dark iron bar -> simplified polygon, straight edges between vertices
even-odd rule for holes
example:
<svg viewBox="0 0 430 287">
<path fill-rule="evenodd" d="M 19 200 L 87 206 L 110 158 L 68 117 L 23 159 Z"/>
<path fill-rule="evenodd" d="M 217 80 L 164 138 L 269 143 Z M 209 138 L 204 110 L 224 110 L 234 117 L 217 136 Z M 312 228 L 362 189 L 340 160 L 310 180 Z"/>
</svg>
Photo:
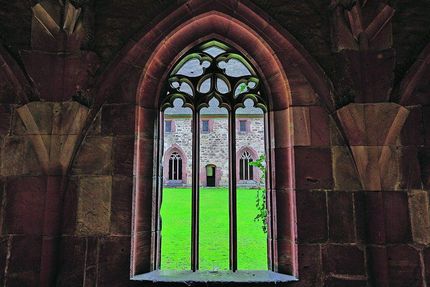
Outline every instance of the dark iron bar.
<svg viewBox="0 0 430 287">
<path fill-rule="evenodd" d="M 200 141 L 200 118 L 199 111 L 195 111 L 193 114 L 192 129 L 192 158 L 193 165 L 192 172 L 192 220 L 191 233 L 192 237 L 191 248 L 191 267 L 192 271 L 197 271 L 199 268 L 199 169 Z"/>
<path fill-rule="evenodd" d="M 229 112 L 229 179 L 229 223 L 229 262 L 230 270 L 234 272 L 237 271 L 237 196 L 236 173 L 236 125 L 235 110 L 231 109 Z"/>
</svg>

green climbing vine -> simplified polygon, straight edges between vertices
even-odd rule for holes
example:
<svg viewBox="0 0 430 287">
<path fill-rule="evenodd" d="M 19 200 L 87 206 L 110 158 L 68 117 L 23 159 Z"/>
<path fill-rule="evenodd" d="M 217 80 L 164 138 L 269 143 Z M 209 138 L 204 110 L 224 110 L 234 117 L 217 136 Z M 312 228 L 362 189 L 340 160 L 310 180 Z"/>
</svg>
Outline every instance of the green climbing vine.
<svg viewBox="0 0 430 287">
<path fill-rule="evenodd" d="M 268 215 L 266 204 L 266 191 L 264 187 L 265 178 L 266 174 L 266 166 L 265 168 L 266 159 L 264 155 L 260 155 L 260 157 L 255 161 L 248 163 L 252 166 L 256 167 L 260 170 L 262 175 L 260 179 L 260 184 L 257 190 L 256 199 L 256 205 L 258 212 L 255 218 L 254 219 L 255 222 L 261 222 L 262 226 L 263 233 L 267 233 L 267 213 Z"/>
</svg>

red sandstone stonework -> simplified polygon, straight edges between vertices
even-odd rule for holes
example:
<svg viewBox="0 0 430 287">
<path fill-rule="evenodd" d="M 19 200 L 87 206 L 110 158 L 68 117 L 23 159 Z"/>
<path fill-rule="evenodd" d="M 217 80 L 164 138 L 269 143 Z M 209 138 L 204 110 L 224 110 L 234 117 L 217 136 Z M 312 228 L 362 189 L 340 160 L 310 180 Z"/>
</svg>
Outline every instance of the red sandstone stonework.
<svg viewBox="0 0 430 287">
<path fill-rule="evenodd" d="M 423 12 L 427 18 L 430 7 L 418 8 L 419 0 L 408 4 L 412 12 L 396 11 L 384 1 L 332 1 L 306 10 L 307 2 L 268 1 L 264 11 L 248 0 L 191 0 L 174 3 L 157 17 L 144 15 L 138 8 L 142 5 L 150 14 L 150 4 L 127 0 L 80 7 L 76 3 L 45 0 L 26 8 L 26 16 L 1 9 L 0 29 L 6 15 L 25 21 L 27 34 L 1 36 L 7 40 L 22 36 L 19 44 L 0 46 L 0 286 L 143 286 L 130 280 L 130 276 L 149 271 L 154 267 L 154 244 L 161 233 L 154 216 L 154 172 L 161 160 L 158 156 L 158 100 L 170 68 L 182 54 L 200 42 L 214 38 L 227 43 L 245 54 L 261 75 L 269 101 L 269 157 L 271 183 L 268 187 L 272 230 L 270 257 L 274 270 L 295 275 L 300 280 L 290 286 L 342 286 L 415 287 L 428 286 L 430 279 L 430 233 L 428 192 L 430 187 L 430 123 L 429 46 L 412 55 L 403 75 L 395 62 L 405 63 L 405 44 L 421 26 L 428 27 L 418 15 Z M 407 23 L 396 22 L 406 14 L 417 18 Z M 103 29 L 93 31 L 91 27 L 94 22 Z M 280 24 L 292 31 L 299 41 L 286 31 Z M 140 33 L 132 35 L 137 27 L 144 26 Z M 316 10 L 325 20 L 314 18 Z M 23 3 L 13 2 L 13 10 Z M 121 35 L 119 26 L 128 32 Z"/>
</svg>

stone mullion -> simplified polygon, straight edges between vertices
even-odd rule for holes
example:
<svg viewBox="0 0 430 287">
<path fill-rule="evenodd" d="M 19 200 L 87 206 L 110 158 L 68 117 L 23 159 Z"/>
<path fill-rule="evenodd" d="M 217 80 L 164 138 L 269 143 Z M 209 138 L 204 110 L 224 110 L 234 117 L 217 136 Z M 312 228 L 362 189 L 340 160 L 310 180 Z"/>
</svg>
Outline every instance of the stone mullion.
<svg viewBox="0 0 430 287">
<path fill-rule="evenodd" d="M 199 174 L 200 152 L 200 116 L 199 111 L 194 111 L 193 115 L 192 126 L 192 159 L 193 163 L 192 174 L 192 227 L 191 233 L 192 235 L 191 250 L 191 267 L 192 271 L 197 271 L 199 268 Z"/>
<path fill-rule="evenodd" d="M 229 111 L 229 174 L 229 221 L 230 235 L 229 233 L 230 243 L 229 253 L 230 261 L 229 265 L 231 271 L 237 271 L 237 194 L 236 161 L 236 124 L 235 113 L 234 109 Z"/>
</svg>

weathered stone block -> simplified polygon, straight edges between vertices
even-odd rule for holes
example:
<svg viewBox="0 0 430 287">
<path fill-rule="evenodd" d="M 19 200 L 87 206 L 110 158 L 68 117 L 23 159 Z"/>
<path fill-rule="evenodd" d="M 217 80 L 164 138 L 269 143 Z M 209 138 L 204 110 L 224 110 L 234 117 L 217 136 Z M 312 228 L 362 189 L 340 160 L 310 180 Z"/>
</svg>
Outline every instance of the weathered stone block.
<svg viewBox="0 0 430 287">
<path fill-rule="evenodd" d="M 293 126 L 291 122 L 292 118 L 292 110 L 290 109 L 278 110 L 280 111 L 271 112 L 271 116 L 273 117 L 274 125 L 274 139 L 269 139 L 275 141 L 275 147 L 283 148 L 287 147 L 291 147 L 293 143 L 293 134 L 294 130 Z"/>
<path fill-rule="evenodd" d="M 421 174 L 421 180 L 423 184 L 424 189 L 430 190 L 430 148 L 422 148 L 418 150 L 418 157 L 420 166 Z"/>
<path fill-rule="evenodd" d="M 366 279 L 353 279 L 332 277 L 328 277 L 325 281 L 323 286 L 326 287 L 346 287 L 344 286 L 353 287 L 367 287 L 368 283 Z"/>
<path fill-rule="evenodd" d="M 86 122 L 89 111 L 89 109 L 78 102 L 73 101 L 69 102 L 56 103 L 53 105 L 52 126 L 52 135 L 80 135 L 81 132 Z"/>
<path fill-rule="evenodd" d="M 388 262 L 389 274 L 389 286 L 399 287 L 408 286 L 423 286 L 421 271 L 420 261 L 420 257 L 418 251 L 414 248 L 410 246 L 406 245 L 397 245 L 393 246 L 388 246 L 387 249 Z"/>
<path fill-rule="evenodd" d="M 329 237 L 330 241 L 335 242 L 355 242 L 355 231 L 356 227 L 355 224 L 354 215 L 353 194 L 345 192 L 328 192 L 329 230 Z"/>
<path fill-rule="evenodd" d="M 276 188 L 279 189 L 284 189 L 293 188 L 292 184 L 293 168 L 291 165 L 292 160 L 291 159 L 292 155 L 291 152 L 291 148 L 274 148 L 275 162 L 275 170 L 272 169 L 272 178 L 274 179 Z"/>
<path fill-rule="evenodd" d="M 398 190 L 401 184 L 400 163 L 400 153 L 398 148 L 394 146 L 351 146 L 352 153 L 355 161 L 362 185 L 364 190 L 372 190 L 376 191 L 381 190 Z"/>
<path fill-rule="evenodd" d="M 135 135 L 135 112 L 136 110 L 135 105 L 125 104 L 112 104 L 110 105 L 104 105 L 102 109 L 102 113 L 101 118 L 102 121 L 101 126 L 103 135 Z"/>
<path fill-rule="evenodd" d="M 23 134 L 32 135 L 48 135 L 52 133 L 53 123 L 53 112 L 55 103 L 51 102 L 43 102 L 35 101 L 27 104 L 16 109 L 16 114 L 14 126 L 14 134 L 19 135 Z"/>
<path fill-rule="evenodd" d="M 372 104 L 350 104 L 336 111 L 350 145 L 355 146 L 375 146 L 396 145 L 400 132 L 409 114 L 409 110 L 395 103 L 376 103 Z"/>
<path fill-rule="evenodd" d="M 396 192 L 366 192 L 366 201 L 367 223 L 369 238 L 369 242 L 382 244 L 385 243 L 406 243 L 410 242 L 412 237 L 410 225 L 407 193 L 398 191 Z"/>
<path fill-rule="evenodd" d="M 291 225 L 294 224 L 292 220 L 292 213 L 291 208 L 293 208 L 291 201 L 292 201 L 292 196 L 293 190 L 279 190 L 279 189 L 275 191 L 276 193 L 276 218 L 277 234 L 277 238 L 282 239 L 293 240 L 294 236 L 291 231 L 292 229 Z"/>
<path fill-rule="evenodd" d="M 87 239 L 84 237 L 72 237 L 66 236 L 61 241 L 61 261 L 62 263 L 58 271 L 58 286 L 66 287 L 81 286 L 86 286 L 84 279 L 86 268 L 85 264 L 86 260 L 86 251 Z"/>
<path fill-rule="evenodd" d="M 299 280 L 303 286 L 319 286 L 323 279 L 323 275 L 321 263 L 321 249 L 320 245 L 311 245 L 301 244 L 298 246 L 299 266 Z"/>
<path fill-rule="evenodd" d="M 305 105 L 313 105 L 318 103 L 318 100 L 312 87 L 304 76 L 296 69 L 290 69 L 288 72 L 288 79 L 291 90 L 291 99 L 292 105 L 302 106 Z"/>
<path fill-rule="evenodd" d="M 70 176 L 68 180 L 67 187 L 65 191 L 64 198 L 64 204 L 62 207 L 62 214 L 63 218 L 62 227 L 62 235 L 73 235 L 75 232 L 77 224 L 77 213 L 79 194 L 79 176 Z"/>
<path fill-rule="evenodd" d="M 98 283 L 97 285 L 101 287 L 122 286 L 124 282 L 128 282 L 130 275 L 130 237 L 109 237 L 101 239 L 100 244 L 98 275 Z"/>
<path fill-rule="evenodd" d="M 361 190 L 361 185 L 354 162 L 352 155 L 348 148 L 344 146 L 333 146 L 332 149 L 333 176 L 334 184 L 334 189 L 337 190 L 351 191 L 352 190 Z"/>
<path fill-rule="evenodd" d="M 430 147 L 430 106 L 424 106 L 422 109 L 423 122 L 424 132 L 424 142 L 427 147 Z"/>
<path fill-rule="evenodd" d="M 46 177 L 17 177 L 8 181 L 6 185 L 6 209 L 4 226 L 8 233 L 13 234 L 27 234 L 38 235 L 42 234 L 44 217 L 44 213 L 46 188 Z"/>
<path fill-rule="evenodd" d="M 296 186 L 297 189 L 331 189 L 333 186 L 332 163 L 331 149 L 325 148 L 295 147 L 294 150 L 294 154 Z"/>
<path fill-rule="evenodd" d="M 358 246 L 348 245 L 327 245 L 322 248 L 323 263 L 323 267 L 325 272 L 334 274 L 353 275 L 365 275 L 365 264 L 364 253 L 362 249 Z"/>
<path fill-rule="evenodd" d="M 421 189 L 422 187 L 421 173 L 418 148 L 414 146 L 406 146 L 408 147 L 399 148 L 400 153 L 399 158 L 400 171 L 399 188 L 402 189 Z"/>
<path fill-rule="evenodd" d="M 292 120 L 294 140 L 294 146 L 311 146 L 311 120 L 309 112 L 309 107 L 291 107 L 292 115 Z"/>
<path fill-rule="evenodd" d="M 310 106 L 309 109 L 311 133 L 311 146 L 330 146 L 330 138 L 329 117 L 328 112 L 321 107 L 317 106 Z"/>
<path fill-rule="evenodd" d="M 411 222 L 413 241 L 417 243 L 424 244 L 430 244 L 430 224 L 429 201 L 427 192 L 420 190 L 414 190 L 408 193 L 409 197 L 409 206 Z"/>
<path fill-rule="evenodd" d="M 146 138 L 151 139 L 156 137 L 157 135 L 157 130 L 156 128 L 157 124 L 157 120 L 158 110 L 156 109 L 150 109 L 142 107 L 136 107 L 136 112 L 138 117 L 136 130 L 138 131 L 139 137 L 140 138 Z"/>
<path fill-rule="evenodd" d="M 419 146 L 424 144 L 424 140 L 423 111 L 422 107 L 415 106 L 413 107 L 407 107 L 410 112 L 408 117 L 405 122 L 404 126 L 401 131 L 400 139 L 403 146 L 413 145 L 415 146 Z"/>
<path fill-rule="evenodd" d="M 315 191 L 297 190 L 296 193 L 297 217 L 298 239 L 300 243 L 322 242 L 326 241 L 328 236 L 327 219 L 326 192 Z"/>
<path fill-rule="evenodd" d="M 108 176 L 100 176 L 96 177 L 81 177 L 79 181 L 79 197 L 78 202 L 76 234 L 83 235 L 88 235 L 105 234 L 109 233 L 111 212 L 111 201 L 112 177 Z"/>
<path fill-rule="evenodd" d="M 424 266 L 423 265 L 425 272 L 425 278 L 428 283 L 430 279 L 430 247 L 425 247 L 422 252 L 423 256 Z"/>
<path fill-rule="evenodd" d="M 113 176 L 112 188 L 111 211 L 111 234 L 125 234 L 130 235 L 131 229 L 131 224 L 133 206 L 132 205 L 133 183 L 133 177 L 117 176 Z"/>
<path fill-rule="evenodd" d="M 130 136 L 126 137 L 113 137 L 113 168 L 114 174 L 119 175 L 125 175 L 132 176 L 133 174 L 134 161 L 135 149 L 135 140 L 134 136 Z M 142 146 L 141 148 L 146 148 L 146 146 Z"/>
<path fill-rule="evenodd" d="M 21 175 L 38 175 L 42 174 L 41 166 L 40 166 L 38 158 L 31 143 L 29 138 L 25 136 L 13 136 L 9 137 L 4 137 L 4 145 L 1 150 L 2 154 L 1 159 L 2 159 L 1 163 L 0 161 L 1 167 L 0 175 L 6 176 Z"/>
<path fill-rule="evenodd" d="M 157 163 L 155 158 L 154 160 L 154 144 L 155 144 L 153 139 L 139 139 L 137 143 L 139 146 L 137 157 L 136 168 L 136 174 L 141 176 L 148 177 L 148 176 L 152 177 L 154 172 L 154 167 Z"/>
<path fill-rule="evenodd" d="M 83 143 L 81 148 L 77 156 L 74 164 L 72 168 L 72 174 L 110 174 L 112 170 L 111 154 L 112 152 L 112 137 L 87 137 Z"/>
<path fill-rule="evenodd" d="M 7 277 L 8 286 L 38 286 L 39 282 L 39 276 L 41 261 L 41 256 L 42 238 L 39 236 L 14 236 L 12 240 L 8 270 Z M 31 246 L 31 248 L 27 247 Z"/>
<path fill-rule="evenodd" d="M 5 135 L 9 134 L 11 126 L 12 113 L 12 109 L 10 105 L 2 104 L 0 104 L 0 135 Z"/>
<path fill-rule="evenodd" d="M 408 200 L 406 192 L 384 192 L 384 198 L 385 220 L 386 226 L 387 242 L 392 243 L 402 242 L 403 243 L 410 242 L 412 237 L 410 223 L 408 208 Z"/>
</svg>

